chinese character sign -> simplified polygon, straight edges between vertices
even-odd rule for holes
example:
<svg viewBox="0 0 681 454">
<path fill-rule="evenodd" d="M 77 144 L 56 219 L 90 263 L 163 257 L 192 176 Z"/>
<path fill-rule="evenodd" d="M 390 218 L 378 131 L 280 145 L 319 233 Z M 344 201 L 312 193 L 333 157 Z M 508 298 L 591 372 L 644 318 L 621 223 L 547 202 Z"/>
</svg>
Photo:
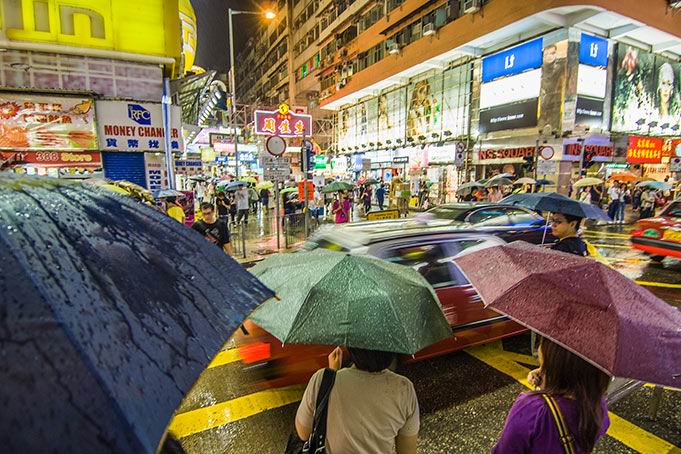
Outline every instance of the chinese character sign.
<svg viewBox="0 0 681 454">
<path fill-rule="evenodd" d="M 632 136 L 629 139 L 629 145 L 627 151 L 627 162 L 640 164 L 641 163 L 659 164 L 661 161 L 664 144 L 664 139 L 646 137 Z"/>
<path fill-rule="evenodd" d="M 278 135 L 284 137 L 299 137 L 312 135 L 312 116 L 305 114 L 293 113 L 286 110 L 284 114 L 281 109 L 276 111 L 268 111 L 256 110 L 254 114 L 255 133 L 259 135 Z"/>
</svg>

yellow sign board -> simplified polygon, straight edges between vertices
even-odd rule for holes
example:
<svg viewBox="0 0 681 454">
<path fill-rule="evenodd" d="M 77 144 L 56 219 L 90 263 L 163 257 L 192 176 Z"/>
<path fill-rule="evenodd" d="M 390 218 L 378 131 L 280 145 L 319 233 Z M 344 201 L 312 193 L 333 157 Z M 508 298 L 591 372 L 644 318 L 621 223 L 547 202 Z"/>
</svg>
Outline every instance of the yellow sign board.
<svg viewBox="0 0 681 454">
<path fill-rule="evenodd" d="M 35 42 L 77 47 L 101 49 L 121 52 L 174 58 L 179 61 L 181 52 L 181 35 L 179 5 L 178 1 L 154 0 L 0 0 L 0 27 L 9 41 Z"/>
<path fill-rule="evenodd" d="M 197 29 L 197 21 L 194 10 L 191 4 L 190 0 L 180 0 L 179 5 L 179 10 L 182 32 L 182 40 L 184 63 L 184 73 L 191 71 L 195 61 L 197 46 L 197 38 L 198 34 Z"/>
<path fill-rule="evenodd" d="M 399 211 L 395 209 L 390 210 L 376 211 L 370 211 L 367 215 L 367 220 L 370 221 L 386 220 L 395 219 L 399 219 Z"/>
</svg>

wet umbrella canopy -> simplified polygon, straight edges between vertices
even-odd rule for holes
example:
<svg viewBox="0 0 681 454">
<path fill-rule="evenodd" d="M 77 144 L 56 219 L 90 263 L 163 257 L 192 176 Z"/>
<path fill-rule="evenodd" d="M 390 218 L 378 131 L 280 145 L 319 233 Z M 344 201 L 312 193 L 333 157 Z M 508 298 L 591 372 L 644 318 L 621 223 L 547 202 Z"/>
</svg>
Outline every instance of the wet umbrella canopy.
<svg viewBox="0 0 681 454">
<path fill-rule="evenodd" d="M 558 343 L 606 371 L 612 375 L 681 388 L 681 312 L 613 269 L 594 260 L 551 250 L 521 242 L 514 242 L 509 245 L 493 247 L 458 258 L 455 261 L 478 292 L 487 307 L 503 313 Z"/>
<path fill-rule="evenodd" d="M 20 178 L 0 175 L 0 350 L 3 366 L 0 370 L 1 444 L 4 452 L 97 453 L 154 453 L 179 402 L 228 337 L 255 305 L 271 296 L 271 292 L 233 261 L 194 231 L 137 202 L 95 186 L 43 178 Z"/>
<path fill-rule="evenodd" d="M 274 255 L 254 267 L 250 270 L 276 292 L 280 300 L 272 300 L 260 306 L 251 316 L 251 320 L 285 343 L 335 345 L 412 354 L 451 335 L 451 331 L 435 293 L 423 277 L 414 269 L 369 257 L 359 257 L 321 249 L 310 252 Z"/>
<path fill-rule="evenodd" d="M 589 219 L 602 220 L 611 221 L 610 217 L 598 207 L 587 203 L 583 203 L 554 192 L 548 193 L 539 193 L 513 194 L 501 200 L 502 203 L 519 205 L 533 210 L 566 214 Z"/>
</svg>

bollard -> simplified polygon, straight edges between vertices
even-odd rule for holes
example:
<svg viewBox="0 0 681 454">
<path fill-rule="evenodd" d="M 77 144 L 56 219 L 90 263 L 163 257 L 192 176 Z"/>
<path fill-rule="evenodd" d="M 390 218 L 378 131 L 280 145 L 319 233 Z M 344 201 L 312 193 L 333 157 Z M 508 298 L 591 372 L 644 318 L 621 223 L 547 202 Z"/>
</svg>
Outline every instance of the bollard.
<svg viewBox="0 0 681 454">
<path fill-rule="evenodd" d="M 285 245 L 285 249 L 288 249 L 289 245 L 289 239 L 288 241 L 289 235 L 289 227 L 290 229 L 289 220 L 289 215 L 285 215 L 284 218 L 284 233 Z"/>
<path fill-rule="evenodd" d="M 241 225 L 241 235 L 242 251 L 242 255 L 245 260 L 246 257 L 246 242 L 245 235 L 246 237 L 245 230 L 245 224 L 242 220 Z"/>
</svg>

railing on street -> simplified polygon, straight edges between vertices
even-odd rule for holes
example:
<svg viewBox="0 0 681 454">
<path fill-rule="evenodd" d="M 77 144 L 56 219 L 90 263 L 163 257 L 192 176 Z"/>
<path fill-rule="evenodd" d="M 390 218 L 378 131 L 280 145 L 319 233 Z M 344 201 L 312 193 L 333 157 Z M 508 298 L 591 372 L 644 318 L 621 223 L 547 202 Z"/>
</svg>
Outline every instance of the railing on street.
<svg viewBox="0 0 681 454">
<path fill-rule="evenodd" d="M 306 240 L 305 231 L 305 213 L 294 213 L 292 214 L 288 214 L 283 217 L 283 232 L 285 240 L 285 248 L 287 249 L 303 242 Z M 320 225 L 321 219 L 318 221 L 313 217 L 308 217 L 308 234 L 312 234 Z"/>
<path fill-rule="evenodd" d="M 230 231 L 230 242 L 232 246 L 233 252 L 234 257 L 244 258 L 244 260 L 247 256 L 246 244 L 247 234 L 246 223 L 245 225 L 243 222 L 235 226 L 231 226 Z"/>
</svg>

